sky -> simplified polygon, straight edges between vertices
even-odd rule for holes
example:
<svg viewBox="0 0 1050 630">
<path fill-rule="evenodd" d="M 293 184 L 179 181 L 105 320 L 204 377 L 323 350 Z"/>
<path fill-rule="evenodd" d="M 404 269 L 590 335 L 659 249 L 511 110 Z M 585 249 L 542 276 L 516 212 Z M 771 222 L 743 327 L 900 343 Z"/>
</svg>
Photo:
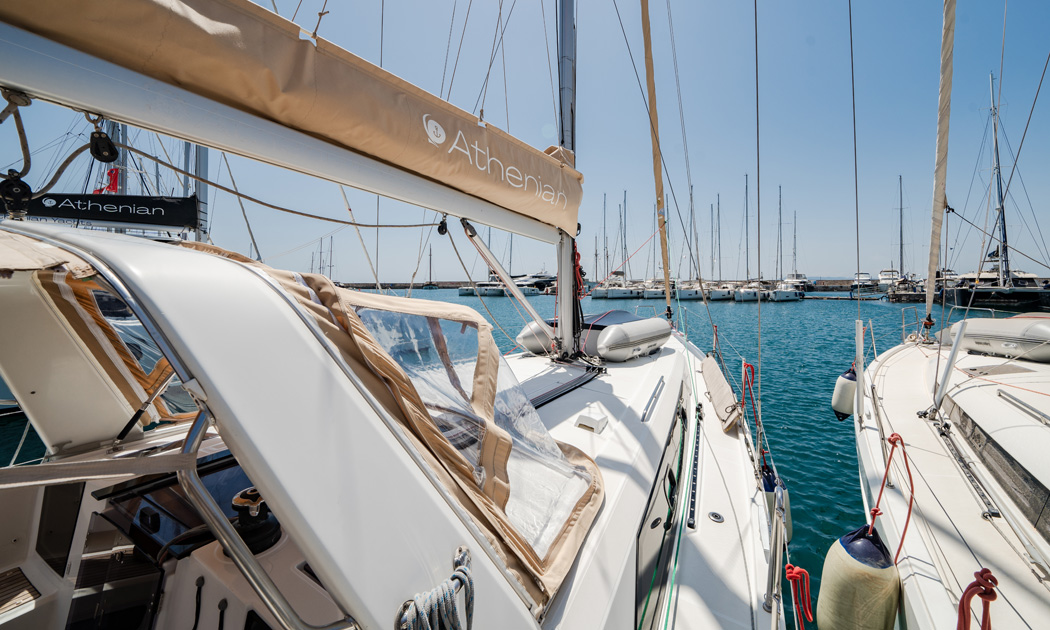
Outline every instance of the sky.
<svg viewBox="0 0 1050 630">
<path fill-rule="evenodd" d="M 756 133 L 755 19 L 753 2 L 651 0 L 657 100 L 671 235 L 673 276 L 691 276 L 682 225 L 689 223 L 691 183 L 702 275 L 706 278 L 776 275 L 778 192 L 782 191 L 783 266 L 816 277 L 849 277 L 858 269 L 871 273 L 899 264 L 899 178 L 903 182 L 904 271 L 925 274 L 931 211 L 942 14 L 940 3 L 898 0 L 854 3 L 852 16 L 856 125 L 857 186 L 855 195 L 849 11 L 846 1 L 758 1 L 758 137 Z M 468 111 L 484 110 L 484 120 L 541 149 L 556 143 L 556 6 L 554 0 L 366 0 L 328 3 L 318 34 Z M 958 4 L 947 192 L 949 205 L 976 225 L 986 225 L 991 162 L 988 134 L 990 72 L 1001 90 L 1001 159 L 1005 184 L 1032 113 L 1006 207 L 1015 267 L 1050 276 L 1046 243 L 1040 232 L 1050 188 L 1050 94 L 1033 102 L 1050 47 L 1045 36 L 1050 4 L 1037 0 L 1013 1 L 1005 12 L 1001 3 L 967 0 Z M 640 6 L 627 0 L 578 0 L 576 167 L 585 175 L 579 247 L 589 278 L 605 276 L 605 241 L 615 268 L 623 245 L 618 216 L 626 194 L 626 244 L 632 277 L 652 277 L 654 188 L 645 98 Z M 265 263 L 305 272 L 317 267 L 321 241 L 335 280 L 363 283 L 372 279 L 361 241 L 385 283 L 427 279 L 427 250 L 432 247 L 435 280 L 466 281 L 446 236 L 420 229 L 360 230 L 285 215 L 245 201 L 245 210 Z M 229 172 L 219 152 L 211 152 L 209 177 L 229 186 L 231 173 L 241 191 L 272 203 L 335 218 L 347 217 L 338 186 L 228 155 Z M 80 114 L 38 101 L 22 111 L 35 164 L 27 180 L 36 190 L 90 130 Z M 229 193 L 211 193 L 211 236 L 215 244 L 248 254 L 251 241 L 238 203 Z M 554 247 L 517 236 L 510 261 L 510 235 L 494 230 L 490 246 L 516 274 L 556 269 Z M 979 234 L 951 215 L 945 222 L 950 266 L 960 272 L 977 268 L 982 250 Z M 313 32 L 324 0 L 276 0 L 277 12 Z M 390 200 L 380 200 L 378 213 L 383 223 L 431 222 L 435 213 Z M 18 168 L 21 161 L 13 123 L 0 124 L 0 168 Z M 131 130 L 131 143 L 145 151 L 178 155 L 182 148 L 147 131 Z M 72 166 L 57 188 L 72 193 L 99 185 L 87 180 L 87 160 Z M 376 220 L 376 195 L 346 189 L 357 220 Z M 489 63 L 501 8 L 506 33 L 490 70 Z M 720 207 L 720 246 L 712 247 L 712 204 Z M 472 251 L 463 260 L 476 279 L 485 273 Z M 182 192 L 173 174 L 161 172 L 163 187 Z M 745 176 L 748 182 L 749 246 L 745 246 Z M 467 246 L 458 227 L 451 230 L 462 253 Z"/>
</svg>

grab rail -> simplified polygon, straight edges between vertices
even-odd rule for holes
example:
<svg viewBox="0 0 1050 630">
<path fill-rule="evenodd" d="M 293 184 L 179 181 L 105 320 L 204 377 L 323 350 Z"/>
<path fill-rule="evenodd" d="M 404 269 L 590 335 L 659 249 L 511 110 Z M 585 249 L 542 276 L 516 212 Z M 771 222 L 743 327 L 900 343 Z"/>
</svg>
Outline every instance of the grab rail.
<svg viewBox="0 0 1050 630">
<path fill-rule="evenodd" d="M 921 323 L 918 314 L 918 307 L 912 306 L 902 308 L 901 313 L 901 319 L 902 323 L 901 328 L 901 343 L 905 343 L 907 338 L 906 331 L 909 325 L 905 320 L 905 312 L 911 310 L 914 314 L 914 324 L 917 332 Z"/>
<path fill-rule="evenodd" d="M 784 489 L 778 478 L 774 491 L 774 511 L 771 515 L 770 530 L 770 554 L 767 587 L 764 598 L 763 609 L 772 614 L 772 628 L 776 630 L 779 626 L 779 621 L 781 590 L 781 577 L 783 566 L 783 550 L 786 544 L 786 530 L 784 496 Z"/>
<path fill-rule="evenodd" d="M 177 470 L 177 478 L 189 501 L 198 512 L 212 533 L 269 611 L 283 628 L 294 630 L 360 630 L 360 626 L 351 616 L 324 626 L 314 626 L 305 622 L 292 607 L 254 556 L 205 487 L 195 468 Z M 186 436 L 181 450 L 182 454 L 196 454 L 206 435 L 211 418 L 203 406 Z"/>
</svg>

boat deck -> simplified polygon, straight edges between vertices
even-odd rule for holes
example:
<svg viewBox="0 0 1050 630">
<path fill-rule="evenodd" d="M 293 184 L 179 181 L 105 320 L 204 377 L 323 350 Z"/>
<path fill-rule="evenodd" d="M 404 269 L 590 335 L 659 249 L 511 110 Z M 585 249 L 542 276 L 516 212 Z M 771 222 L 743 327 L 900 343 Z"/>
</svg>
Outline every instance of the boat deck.
<svg viewBox="0 0 1050 630">
<path fill-rule="evenodd" d="M 694 387 L 704 409 L 698 445 L 692 421 L 685 435 L 686 465 L 690 465 L 694 448 L 699 452 L 696 480 L 695 529 L 687 526 L 691 486 L 682 487 L 681 532 L 671 559 L 673 586 L 663 601 L 661 615 L 670 614 L 666 628 L 746 628 L 771 626 L 770 615 L 763 610 L 769 539 L 764 496 L 757 485 L 744 432 L 735 429 L 725 434 L 706 395 L 707 389 L 701 370 L 702 355 L 676 335 L 655 355 L 622 363 L 606 363 L 607 372 L 538 409 L 542 420 L 554 438 L 580 448 L 595 460 L 602 472 L 606 488 L 605 504 L 574 566 L 543 624 L 546 628 L 636 627 L 634 603 L 636 548 L 642 516 L 679 398 L 690 417 L 695 406 Z M 507 358 L 531 398 L 576 378 L 583 370 L 554 364 L 546 359 L 523 354 Z M 580 416 L 605 416 L 607 426 L 599 434 L 575 425 Z M 683 482 L 690 482 L 691 468 L 683 470 Z"/>
<path fill-rule="evenodd" d="M 898 567 L 902 578 L 905 617 L 909 628 L 954 627 L 959 599 L 980 568 L 989 568 L 998 581 L 998 600 L 990 605 L 995 628 L 1041 628 L 1050 617 L 1050 583 L 1045 569 L 1026 558 L 1026 544 L 1036 557 L 1047 544 L 1025 516 L 1029 506 L 1020 506 L 1011 498 L 1010 479 L 1025 481 L 1011 490 L 1038 501 L 1039 485 L 1044 495 L 1050 467 L 1045 454 L 1050 446 L 1050 429 L 997 394 L 1001 388 L 1033 402 L 1050 393 L 1045 387 L 1048 365 L 973 355 L 957 359 L 943 408 L 951 409 L 951 446 L 934 422 L 933 413 L 927 419 L 916 415 L 932 407 L 934 375 L 944 368 L 950 351 L 910 344 L 886 352 L 867 370 L 879 399 L 873 412 L 870 391 L 866 391 L 864 422 L 856 427 L 865 509 L 870 509 L 880 484 L 889 447 L 884 438 L 898 432 L 904 439 L 915 483 L 915 506 Z M 907 515 L 908 475 L 898 453 L 894 457 L 890 479 L 895 487 L 887 488 L 877 525 L 892 554 L 896 551 Z M 974 623 L 980 623 L 981 605 L 976 597 L 970 605 Z M 998 510 L 1003 516 L 986 516 Z M 1038 510 L 1045 509 L 1045 495 Z"/>
</svg>

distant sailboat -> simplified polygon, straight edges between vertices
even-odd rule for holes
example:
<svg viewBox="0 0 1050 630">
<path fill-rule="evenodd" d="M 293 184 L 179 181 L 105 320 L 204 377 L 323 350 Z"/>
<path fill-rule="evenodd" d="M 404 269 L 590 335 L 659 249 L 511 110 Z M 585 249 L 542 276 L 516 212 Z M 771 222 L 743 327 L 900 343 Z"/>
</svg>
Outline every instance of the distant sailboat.
<svg viewBox="0 0 1050 630">
<path fill-rule="evenodd" d="M 429 266 L 428 279 L 427 283 L 422 286 L 421 289 L 432 290 L 440 288 L 433 282 L 432 275 L 432 245 L 429 249 Z"/>
</svg>

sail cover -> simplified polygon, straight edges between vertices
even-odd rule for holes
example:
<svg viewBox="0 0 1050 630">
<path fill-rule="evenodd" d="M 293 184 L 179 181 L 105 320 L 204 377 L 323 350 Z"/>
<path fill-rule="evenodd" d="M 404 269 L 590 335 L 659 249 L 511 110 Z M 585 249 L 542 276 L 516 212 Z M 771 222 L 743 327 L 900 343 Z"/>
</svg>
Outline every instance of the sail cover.
<svg viewBox="0 0 1050 630">
<path fill-rule="evenodd" d="M 582 175 L 572 167 L 572 154 L 554 147 L 543 153 L 472 115 L 321 38 L 303 39 L 299 26 L 247 0 L 96 0 L 89 3 L 64 0 L 0 1 L 0 20 L 80 51 L 235 108 L 268 119 L 443 184 L 575 235 L 582 192 Z"/>
</svg>

